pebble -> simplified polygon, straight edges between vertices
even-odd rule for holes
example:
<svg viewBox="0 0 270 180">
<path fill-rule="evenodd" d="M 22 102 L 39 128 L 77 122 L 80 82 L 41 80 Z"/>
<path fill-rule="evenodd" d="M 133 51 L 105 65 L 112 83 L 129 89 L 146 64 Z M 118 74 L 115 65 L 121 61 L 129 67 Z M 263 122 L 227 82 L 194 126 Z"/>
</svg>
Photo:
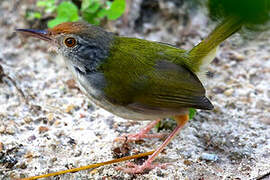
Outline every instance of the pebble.
<svg viewBox="0 0 270 180">
<path fill-rule="evenodd" d="M 270 107 L 270 103 L 268 103 L 264 100 L 263 99 L 259 99 L 256 103 L 256 108 L 261 109 L 269 109 Z"/>
<path fill-rule="evenodd" d="M 93 175 L 97 173 L 98 171 L 99 170 L 95 169 L 89 172 L 91 173 L 89 174 Z"/>
<path fill-rule="evenodd" d="M 49 113 L 47 116 L 49 122 L 53 120 L 54 118 L 54 114 L 53 113 Z"/>
<path fill-rule="evenodd" d="M 0 142 L 0 153 L 3 149 L 3 144 L 4 143 Z"/>
<path fill-rule="evenodd" d="M 66 83 L 69 89 L 79 89 L 77 85 L 75 80 L 74 79 L 70 79 L 66 81 Z"/>
<path fill-rule="evenodd" d="M 24 162 L 22 162 L 18 167 L 22 169 L 26 169 L 27 168 L 27 164 Z"/>
<path fill-rule="evenodd" d="M 243 61 L 245 58 L 245 56 L 237 52 L 232 52 L 234 53 L 230 53 L 229 58 L 233 60 L 239 61 Z"/>
<path fill-rule="evenodd" d="M 261 117 L 259 118 L 261 122 L 265 123 L 266 124 L 270 125 L 270 115 L 267 117 Z"/>
<path fill-rule="evenodd" d="M 39 133 L 43 133 L 48 131 L 50 129 L 48 127 L 44 126 L 40 126 L 39 129 Z"/>
<path fill-rule="evenodd" d="M 218 160 L 219 159 L 217 155 L 215 154 L 204 153 L 201 155 L 201 159 L 203 160 L 212 161 L 214 162 Z"/>
<path fill-rule="evenodd" d="M 68 105 L 65 110 L 66 113 L 71 113 L 72 110 L 75 109 L 75 105 L 71 104 L 72 105 Z"/>
<path fill-rule="evenodd" d="M 184 162 L 183 163 L 188 166 L 193 164 L 192 163 L 192 162 L 188 160 L 184 160 Z"/>
<path fill-rule="evenodd" d="M 6 128 L 5 127 L 4 125 L 0 125 L 0 133 L 4 133 Z"/>
<path fill-rule="evenodd" d="M 12 126 L 7 126 L 6 129 L 6 133 L 11 135 L 15 134 L 15 128 Z"/>
<path fill-rule="evenodd" d="M 59 126 L 61 123 L 61 121 L 60 120 L 56 120 L 54 123 L 55 126 Z"/>
<path fill-rule="evenodd" d="M 225 89 L 224 94 L 227 96 L 231 96 L 233 94 L 234 90 L 234 89 L 231 88 L 226 90 Z"/>
<path fill-rule="evenodd" d="M 28 162 L 32 161 L 33 157 L 34 157 L 33 153 L 29 151 L 30 152 L 28 152 L 24 155 L 25 159 L 26 157 Z"/>
<path fill-rule="evenodd" d="M 25 117 L 24 120 L 24 122 L 28 124 L 32 122 L 34 120 L 30 117 Z"/>
</svg>

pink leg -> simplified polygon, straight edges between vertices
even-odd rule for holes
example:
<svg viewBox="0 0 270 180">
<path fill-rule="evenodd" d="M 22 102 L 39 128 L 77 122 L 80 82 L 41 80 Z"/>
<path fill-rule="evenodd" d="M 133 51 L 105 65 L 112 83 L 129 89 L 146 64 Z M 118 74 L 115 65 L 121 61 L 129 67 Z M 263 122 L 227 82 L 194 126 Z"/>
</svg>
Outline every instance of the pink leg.
<svg viewBox="0 0 270 180">
<path fill-rule="evenodd" d="M 146 170 L 150 170 L 156 167 L 165 168 L 167 164 L 160 165 L 158 164 L 154 164 L 152 163 L 153 161 L 156 157 L 169 143 L 179 132 L 182 127 L 186 124 L 189 118 L 189 116 L 187 115 L 182 115 L 180 116 L 176 116 L 175 119 L 176 120 L 178 124 L 176 128 L 174 130 L 163 143 L 147 160 L 144 164 L 140 165 L 136 165 L 132 163 L 128 163 L 127 166 L 129 166 L 128 168 L 120 167 L 117 168 L 117 170 L 121 170 L 127 173 L 135 174 L 138 173 L 142 173 Z"/>
<path fill-rule="evenodd" d="M 144 138 L 163 138 L 167 135 L 166 134 L 162 134 L 158 133 L 154 134 L 148 134 L 151 129 L 158 123 L 160 122 L 160 119 L 156 120 L 151 122 L 144 128 L 138 133 L 134 134 L 124 135 L 116 138 L 114 141 L 120 141 L 131 142 L 138 141 Z"/>
</svg>

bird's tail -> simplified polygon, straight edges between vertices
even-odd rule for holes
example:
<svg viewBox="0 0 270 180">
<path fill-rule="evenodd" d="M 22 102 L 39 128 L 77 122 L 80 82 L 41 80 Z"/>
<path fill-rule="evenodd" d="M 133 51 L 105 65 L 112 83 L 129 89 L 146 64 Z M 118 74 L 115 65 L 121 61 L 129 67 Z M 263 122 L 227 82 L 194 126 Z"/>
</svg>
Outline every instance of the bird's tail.
<svg viewBox="0 0 270 180">
<path fill-rule="evenodd" d="M 227 18 L 216 27 L 208 37 L 207 37 L 201 42 L 189 51 L 189 56 L 190 62 L 192 65 L 192 71 L 196 73 L 198 72 L 202 72 L 208 64 L 210 64 L 213 59 L 215 58 L 216 54 L 216 52 L 220 43 L 221 43 L 229 37 L 240 29 L 243 23 L 243 20 L 238 17 L 232 16 Z"/>
<path fill-rule="evenodd" d="M 259 31 L 258 27 L 265 27 L 263 30 L 269 29 L 270 15 L 270 0 L 212 0 L 208 0 L 208 4 L 210 16 L 222 22 L 213 30 L 211 34 L 200 43 L 188 52 L 188 58 L 189 60 L 187 66 L 195 73 L 199 73 L 203 72 L 204 68 L 214 59 L 219 44 L 236 32 L 243 26 L 247 26 L 249 30 Z"/>
</svg>

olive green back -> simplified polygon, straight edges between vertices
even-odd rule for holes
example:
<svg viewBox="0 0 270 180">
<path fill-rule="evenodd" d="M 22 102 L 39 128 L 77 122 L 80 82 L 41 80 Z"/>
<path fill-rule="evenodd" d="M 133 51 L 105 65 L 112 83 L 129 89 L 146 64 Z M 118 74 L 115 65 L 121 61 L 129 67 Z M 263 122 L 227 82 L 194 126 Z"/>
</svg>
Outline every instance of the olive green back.
<svg viewBox="0 0 270 180">
<path fill-rule="evenodd" d="M 111 46 L 109 58 L 102 64 L 100 68 L 104 73 L 107 83 L 105 90 L 105 94 L 110 101 L 116 104 L 123 105 L 137 104 L 153 108 L 159 107 L 160 108 L 175 109 L 183 107 L 192 107 L 204 109 L 211 109 L 212 107 L 211 103 L 205 99 L 205 90 L 198 78 L 187 67 L 186 63 L 188 60 L 186 57 L 186 51 L 174 47 L 169 45 L 133 38 L 120 37 L 116 37 Z"/>
</svg>

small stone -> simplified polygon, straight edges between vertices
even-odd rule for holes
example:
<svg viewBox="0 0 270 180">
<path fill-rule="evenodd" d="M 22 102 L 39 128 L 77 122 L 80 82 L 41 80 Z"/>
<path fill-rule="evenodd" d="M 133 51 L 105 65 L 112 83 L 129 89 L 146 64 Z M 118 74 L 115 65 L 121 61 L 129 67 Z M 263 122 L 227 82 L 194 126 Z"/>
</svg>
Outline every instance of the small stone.
<svg viewBox="0 0 270 180">
<path fill-rule="evenodd" d="M 264 124 L 269 124 L 270 126 L 270 114 L 269 116 L 263 117 L 261 117 L 259 118 L 261 122 L 266 123 Z"/>
<path fill-rule="evenodd" d="M 266 109 L 270 108 L 270 104 L 268 103 L 264 100 L 263 99 L 259 99 L 256 103 L 256 108 L 261 109 Z"/>
<path fill-rule="evenodd" d="M 20 167 L 18 168 L 24 169 L 28 168 L 27 167 L 26 163 L 24 162 L 18 166 Z"/>
<path fill-rule="evenodd" d="M 44 126 L 40 126 L 39 129 L 39 133 L 43 133 L 48 131 L 50 129 L 48 127 Z"/>
<path fill-rule="evenodd" d="M 245 58 L 245 56 L 237 52 L 232 52 L 234 53 L 230 53 L 229 58 L 233 60 L 239 61 L 243 61 Z"/>
<path fill-rule="evenodd" d="M 74 79 L 70 79 L 66 81 L 68 88 L 73 89 L 79 89 L 77 85 L 75 80 Z"/>
<path fill-rule="evenodd" d="M 32 160 L 34 156 L 32 153 L 32 151 L 31 153 L 30 151 L 26 153 L 24 157 L 28 159 L 27 160 L 28 162 L 32 161 Z"/>
<path fill-rule="evenodd" d="M 234 90 L 231 88 L 226 90 L 225 89 L 224 94 L 227 96 L 231 96 L 233 94 Z"/>
<path fill-rule="evenodd" d="M 184 162 L 183 163 L 188 166 L 192 164 L 192 162 L 188 160 L 184 160 Z"/>
<path fill-rule="evenodd" d="M 224 89 L 223 89 L 219 87 L 216 87 L 212 89 L 212 92 L 215 94 L 220 94 L 224 92 Z"/>
<path fill-rule="evenodd" d="M 218 156 L 215 154 L 204 153 L 201 155 L 201 159 L 204 160 L 210 161 L 214 161 L 214 162 L 218 160 Z"/>
<path fill-rule="evenodd" d="M 270 98 L 270 90 L 268 90 L 267 93 L 268 98 Z"/>
<path fill-rule="evenodd" d="M 3 149 L 3 144 L 4 143 L 0 142 L 0 153 Z"/>
<path fill-rule="evenodd" d="M 46 124 L 48 120 L 47 117 L 40 117 L 34 120 L 35 123 L 41 123 L 41 122 L 45 124 Z"/>
<path fill-rule="evenodd" d="M 28 139 L 27 137 L 28 141 L 32 141 L 36 139 L 36 136 L 35 135 L 31 135 L 33 136 L 29 136 Z"/>
<path fill-rule="evenodd" d="M 57 161 L 57 158 L 56 157 L 52 157 L 54 158 L 50 159 L 50 163 L 52 164 Z"/>
<path fill-rule="evenodd" d="M 31 153 L 30 151 L 26 153 L 24 157 L 27 158 L 32 158 L 33 156 L 32 151 Z"/>
<path fill-rule="evenodd" d="M 215 72 L 210 71 L 209 70 L 206 74 L 208 78 L 213 78 L 215 74 Z"/>
<path fill-rule="evenodd" d="M 69 104 L 65 110 L 66 113 L 71 113 L 71 112 L 75 107 L 75 105 L 71 104 L 70 106 Z"/>
<path fill-rule="evenodd" d="M 157 170 L 156 174 L 158 175 L 156 176 L 163 177 L 166 175 L 160 170 Z"/>
<path fill-rule="evenodd" d="M 54 114 L 53 113 L 49 113 L 47 116 L 49 122 L 53 120 L 54 118 Z"/>
<path fill-rule="evenodd" d="M 24 122 L 28 124 L 32 122 L 34 120 L 30 117 L 25 117 L 24 120 Z"/>
<path fill-rule="evenodd" d="M 71 138 L 68 140 L 68 143 L 71 145 L 76 145 L 76 143 L 75 139 Z"/>
<path fill-rule="evenodd" d="M 7 134 L 11 134 L 11 135 L 15 134 L 15 128 L 13 126 L 9 126 L 7 127 L 6 128 L 6 132 Z"/>
<path fill-rule="evenodd" d="M 85 118 L 87 116 L 84 114 L 80 113 L 80 118 Z"/>
<path fill-rule="evenodd" d="M 0 125 L 0 133 L 4 133 L 6 129 L 4 125 Z"/>
<path fill-rule="evenodd" d="M 38 105 L 32 105 L 31 108 L 32 110 L 37 111 L 41 111 L 42 109 L 42 107 Z"/>
<path fill-rule="evenodd" d="M 61 123 L 61 121 L 60 120 L 56 120 L 54 123 L 55 126 L 59 126 Z"/>
<path fill-rule="evenodd" d="M 95 169 L 89 172 L 91 173 L 89 174 L 93 175 L 97 173 L 98 171 L 99 170 Z"/>
</svg>

